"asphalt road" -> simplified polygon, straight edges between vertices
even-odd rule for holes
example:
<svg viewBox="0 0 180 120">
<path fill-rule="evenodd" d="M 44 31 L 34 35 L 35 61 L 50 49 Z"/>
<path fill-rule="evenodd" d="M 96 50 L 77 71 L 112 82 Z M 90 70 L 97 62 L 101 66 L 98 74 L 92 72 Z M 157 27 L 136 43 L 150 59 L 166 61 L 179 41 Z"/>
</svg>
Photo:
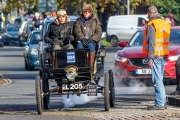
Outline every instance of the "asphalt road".
<svg viewBox="0 0 180 120">
<path fill-rule="evenodd" d="M 156 119 L 171 119 L 175 120 L 180 118 L 179 112 L 179 107 L 173 106 L 168 106 L 168 109 L 163 111 L 147 111 L 146 108 L 149 105 L 153 105 L 154 97 L 155 99 L 153 86 L 145 86 L 144 84 L 137 81 L 136 84 L 130 87 L 119 87 L 122 85 L 116 84 L 116 89 L 115 108 L 111 108 L 109 112 L 104 112 L 104 97 L 100 94 L 98 94 L 98 97 L 88 97 L 84 95 L 80 97 L 72 96 L 68 99 L 64 96 L 51 96 L 50 111 L 44 111 L 42 116 L 37 115 L 35 96 L 35 76 L 38 75 L 38 68 L 33 71 L 28 71 L 24 69 L 23 47 L 19 47 L 11 45 L 0 48 L 0 78 L 7 81 L 7 84 L 0 85 L 0 120 L 25 120 L 23 119 L 29 120 L 33 119 L 44 120 L 69 119 L 73 120 L 96 119 L 128 119 L 132 120 L 137 119 L 139 120 L 144 119 L 146 120 L 151 118 Z M 113 48 L 108 48 L 105 61 L 105 71 L 109 71 L 108 70 L 113 68 L 114 53 L 118 50 Z M 167 95 L 168 94 L 176 89 L 174 85 L 165 86 Z M 103 77 L 100 81 L 100 84 L 103 84 Z"/>
</svg>

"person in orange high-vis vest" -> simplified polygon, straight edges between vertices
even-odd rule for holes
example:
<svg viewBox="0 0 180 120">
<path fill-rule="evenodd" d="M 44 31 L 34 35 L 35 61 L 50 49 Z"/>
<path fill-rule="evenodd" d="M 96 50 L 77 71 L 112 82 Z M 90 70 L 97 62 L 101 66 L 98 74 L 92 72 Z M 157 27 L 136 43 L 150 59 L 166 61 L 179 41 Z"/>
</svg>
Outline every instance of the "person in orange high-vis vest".
<svg viewBox="0 0 180 120">
<path fill-rule="evenodd" d="M 163 20 L 161 15 L 158 12 L 156 7 L 155 6 L 151 6 L 150 8 L 149 6 L 147 13 L 149 20 L 149 21 L 144 31 L 144 36 L 142 53 L 145 54 L 147 54 L 147 59 L 149 60 L 148 64 L 151 69 L 152 75 L 152 81 L 154 85 L 156 97 L 155 101 L 155 105 L 146 107 L 149 110 L 161 110 L 166 109 L 166 95 L 163 82 L 164 70 L 164 65 L 169 54 L 169 49 L 170 43 L 169 39 L 170 35 L 170 31 L 171 25 L 164 20 Z"/>
</svg>

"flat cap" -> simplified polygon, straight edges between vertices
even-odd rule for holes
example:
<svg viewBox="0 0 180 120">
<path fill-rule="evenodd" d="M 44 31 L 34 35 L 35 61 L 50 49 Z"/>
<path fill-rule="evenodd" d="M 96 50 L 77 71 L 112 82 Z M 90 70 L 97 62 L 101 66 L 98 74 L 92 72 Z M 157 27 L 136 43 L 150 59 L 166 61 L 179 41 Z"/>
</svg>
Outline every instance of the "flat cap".
<svg viewBox="0 0 180 120">
<path fill-rule="evenodd" d="M 151 6 L 147 9 L 147 13 L 153 12 L 157 13 L 155 12 L 158 12 L 157 8 L 155 6 Z"/>
<path fill-rule="evenodd" d="M 57 14 L 62 15 L 66 15 L 67 14 L 65 10 L 63 9 L 61 9 L 57 11 Z"/>
</svg>

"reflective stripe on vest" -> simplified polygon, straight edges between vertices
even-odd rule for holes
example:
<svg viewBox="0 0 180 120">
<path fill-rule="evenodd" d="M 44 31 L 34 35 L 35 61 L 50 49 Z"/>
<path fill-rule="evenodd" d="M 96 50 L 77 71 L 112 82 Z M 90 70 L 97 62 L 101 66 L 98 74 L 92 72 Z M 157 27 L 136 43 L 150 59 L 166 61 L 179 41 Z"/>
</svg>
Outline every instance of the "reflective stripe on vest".
<svg viewBox="0 0 180 120">
<path fill-rule="evenodd" d="M 149 25 L 153 25 L 156 31 L 155 36 L 155 41 L 154 52 L 154 56 L 161 56 L 168 55 L 169 53 L 169 49 L 170 43 L 169 39 L 170 35 L 170 24 L 169 24 L 163 20 L 161 19 L 153 19 L 155 20 L 151 20 L 147 25 L 145 30 L 144 31 L 143 47 L 143 54 L 148 54 L 148 47 L 147 34 L 147 30 Z"/>
</svg>

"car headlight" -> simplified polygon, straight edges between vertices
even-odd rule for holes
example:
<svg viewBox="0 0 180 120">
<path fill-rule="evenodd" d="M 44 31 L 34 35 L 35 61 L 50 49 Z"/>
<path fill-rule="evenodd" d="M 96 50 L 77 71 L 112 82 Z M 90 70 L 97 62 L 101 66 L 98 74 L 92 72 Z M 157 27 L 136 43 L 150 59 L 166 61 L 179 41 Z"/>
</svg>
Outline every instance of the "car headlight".
<svg viewBox="0 0 180 120">
<path fill-rule="evenodd" d="M 30 52 L 30 54 L 34 55 L 38 54 L 38 51 L 36 49 L 32 48 Z"/>
<path fill-rule="evenodd" d="M 75 79 L 76 75 L 71 71 L 69 72 L 67 72 L 66 77 L 71 81 Z"/>
<path fill-rule="evenodd" d="M 116 61 L 125 62 L 127 61 L 127 58 L 122 57 L 118 55 L 118 53 L 115 54 L 115 59 Z"/>
<path fill-rule="evenodd" d="M 72 65 L 68 66 L 64 69 L 66 73 L 66 78 L 67 76 L 68 80 L 72 82 L 75 81 L 75 77 L 79 74 L 77 72 L 78 68 L 75 66 Z"/>
<path fill-rule="evenodd" d="M 2 39 L 2 36 L 0 34 L 0 39 Z"/>
<path fill-rule="evenodd" d="M 179 57 L 180 55 L 179 54 L 174 56 L 170 56 L 167 58 L 171 61 L 176 61 Z"/>
</svg>

